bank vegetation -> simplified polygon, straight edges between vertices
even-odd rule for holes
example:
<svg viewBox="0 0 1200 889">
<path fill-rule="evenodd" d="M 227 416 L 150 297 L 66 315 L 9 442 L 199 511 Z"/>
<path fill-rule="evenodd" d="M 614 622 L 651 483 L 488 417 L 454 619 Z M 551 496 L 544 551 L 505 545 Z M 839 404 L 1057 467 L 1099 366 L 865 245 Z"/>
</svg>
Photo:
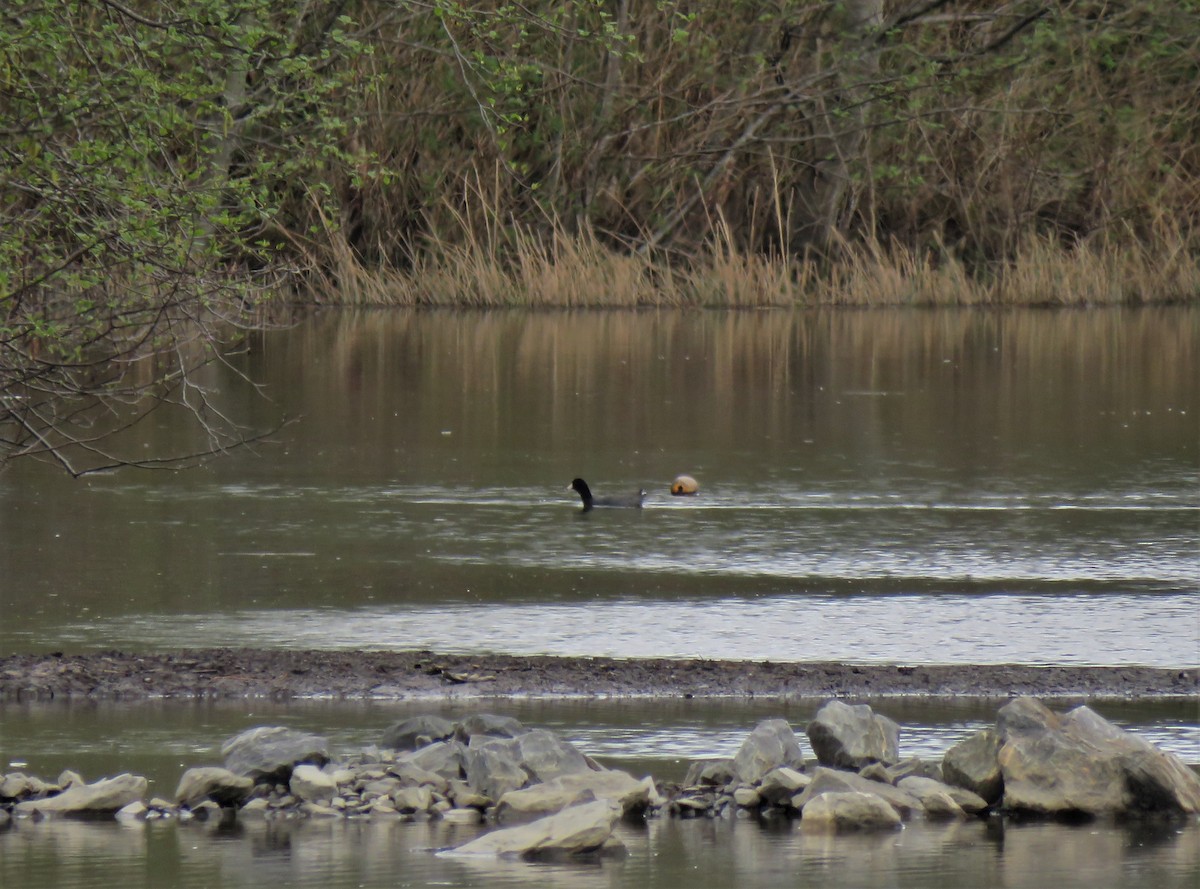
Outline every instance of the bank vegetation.
<svg viewBox="0 0 1200 889">
<path fill-rule="evenodd" d="M 226 444 L 224 418 L 187 370 L 220 354 L 228 330 L 261 325 L 275 306 L 317 302 L 417 306 L 531 306 L 1088 305 L 1194 301 L 1200 291 L 1200 3 L 901 0 L 753 3 L 736 0 L 572 0 L 567 3 L 440 0 L 16 0 L 0 10 L 0 455 L 61 454 L 64 441 L 86 447 L 145 415 L 140 406 L 169 400 L 203 420 L 214 452 Z"/>
</svg>

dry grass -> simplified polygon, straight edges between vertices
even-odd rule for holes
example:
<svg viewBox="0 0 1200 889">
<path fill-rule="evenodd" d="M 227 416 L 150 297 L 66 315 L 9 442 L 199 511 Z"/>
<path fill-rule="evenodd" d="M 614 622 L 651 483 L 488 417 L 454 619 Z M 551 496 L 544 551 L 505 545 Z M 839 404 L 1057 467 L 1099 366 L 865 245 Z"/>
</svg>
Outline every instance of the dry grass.
<svg viewBox="0 0 1200 889">
<path fill-rule="evenodd" d="M 1200 264 L 1195 239 L 1180 231 L 1163 231 L 1152 249 L 1131 238 L 1114 245 L 1078 244 L 1066 247 L 1048 239 L 1030 240 L 1011 259 L 974 274 L 945 248 L 917 251 L 900 244 L 842 243 L 836 259 L 819 262 L 740 251 L 719 222 L 707 248 L 697 256 L 645 255 L 610 248 L 589 231 L 572 235 L 556 224 L 547 236 L 518 225 L 492 230 L 491 239 L 462 237 L 450 242 L 425 244 L 406 269 L 365 267 L 346 244 L 331 235 L 331 243 L 339 244 L 328 272 L 313 281 L 306 296 L 318 303 L 387 306 L 577 308 L 687 307 L 753 308 L 830 305 L 861 306 L 1131 305 L 1186 302 L 1200 298 Z"/>
</svg>

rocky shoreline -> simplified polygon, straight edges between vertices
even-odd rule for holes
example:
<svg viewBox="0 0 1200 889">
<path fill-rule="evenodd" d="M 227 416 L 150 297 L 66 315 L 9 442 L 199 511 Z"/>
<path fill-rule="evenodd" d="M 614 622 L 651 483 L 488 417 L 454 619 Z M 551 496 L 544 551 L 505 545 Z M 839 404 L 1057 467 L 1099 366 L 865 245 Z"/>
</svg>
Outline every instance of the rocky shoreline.
<svg viewBox="0 0 1200 889">
<path fill-rule="evenodd" d="M 733 758 L 694 761 L 682 783 L 669 783 L 605 768 L 554 732 L 528 728 L 510 717 L 479 713 L 455 722 L 436 715 L 415 716 L 387 728 L 376 745 L 339 757 L 331 755 L 326 738 L 280 726 L 261 726 L 229 738 L 222 746 L 223 765 L 187 769 L 171 799 L 149 798 L 147 778 L 126 773 L 90 783 L 70 770 L 50 781 L 18 771 L 0 775 L 0 830 L 55 817 L 115 817 L 125 822 L 167 819 L 231 822 L 304 818 L 435 820 L 479 826 L 484 832 L 440 854 L 568 858 L 624 852 L 613 828 L 619 822 L 663 817 L 793 819 L 805 833 L 896 830 L 909 820 L 963 821 L 976 818 L 1152 819 L 1188 823 L 1200 816 L 1200 777 L 1177 757 L 1112 724 L 1085 705 L 1057 713 L 1032 697 L 1017 697 L 998 708 L 996 724 L 957 743 L 938 760 L 902 759 L 899 724 L 866 705 L 833 700 L 824 704 L 804 730 L 816 760 L 806 760 L 790 723 L 776 717 L 756 724 Z"/>
<path fill-rule="evenodd" d="M 213 649 L 156 653 L 20 654 L 0 657 L 0 701 L 268 698 L 279 700 L 313 698 L 409 700 L 455 698 L 588 696 L 603 697 L 871 697 L 896 695 L 1006 698 L 1024 695 L 1046 698 L 1145 698 L 1200 695 L 1200 667 L 1162 668 L 1139 666 L 921 665 L 596 658 L 441 654 L 433 652 L 357 652 Z"/>
</svg>

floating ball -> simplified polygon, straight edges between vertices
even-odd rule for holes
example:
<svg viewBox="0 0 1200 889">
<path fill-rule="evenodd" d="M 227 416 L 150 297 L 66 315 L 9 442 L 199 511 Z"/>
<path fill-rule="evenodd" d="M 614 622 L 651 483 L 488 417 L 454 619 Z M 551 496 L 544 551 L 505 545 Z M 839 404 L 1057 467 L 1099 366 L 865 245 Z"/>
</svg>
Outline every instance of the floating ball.
<svg viewBox="0 0 1200 889">
<path fill-rule="evenodd" d="M 695 495 L 698 491 L 698 483 L 693 477 L 686 475 L 678 475 L 671 484 L 671 494 L 679 496 L 690 495 Z"/>
</svg>

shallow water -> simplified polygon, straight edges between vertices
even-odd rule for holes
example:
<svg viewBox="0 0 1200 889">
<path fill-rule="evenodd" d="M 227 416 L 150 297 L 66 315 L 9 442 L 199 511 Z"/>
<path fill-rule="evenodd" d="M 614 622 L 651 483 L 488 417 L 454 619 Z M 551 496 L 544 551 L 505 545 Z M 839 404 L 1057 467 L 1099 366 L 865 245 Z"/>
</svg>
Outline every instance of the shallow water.
<svg viewBox="0 0 1200 889">
<path fill-rule="evenodd" d="M 94 885 L 240 887 L 271 881 L 298 887 L 538 885 L 645 886 L 654 889 L 711 886 L 979 887 L 1043 887 L 1050 876 L 1056 885 L 1102 889 L 1132 886 L 1190 887 L 1200 875 L 1200 825 L 1022 824 L 974 821 L 949 825 L 912 822 L 899 834 L 828 837 L 806 836 L 794 821 L 700 820 L 622 827 L 620 834 L 630 852 L 626 859 L 585 866 L 545 865 L 438 858 L 430 851 L 466 842 L 478 828 L 362 821 L 245 823 L 230 829 L 207 824 L 22 821 L 0 828 L 0 885 L 73 889 Z M 804 753 L 812 755 L 802 731 L 821 701 L 774 702 L 679 700 L 668 701 L 337 702 L 175 702 L 0 705 L 0 769 L 7 770 L 17 756 L 27 772 L 53 777 L 65 766 L 82 770 L 87 779 L 130 769 L 151 778 L 150 794 L 170 798 L 184 768 L 220 762 L 221 741 L 255 724 L 285 725 L 325 735 L 336 757 L 376 743 L 386 725 L 418 713 L 435 712 L 452 719 L 484 709 L 516 717 L 528 726 L 554 730 L 605 765 L 679 781 L 691 760 L 732 755 L 758 720 L 781 716 L 796 726 Z M 996 701 L 961 699 L 874 699 L 874 708 L 901 721 L 901 754 L 935 759 L 958 740 L 995 721 Z M 1200 766 L 1195 701 L 1094 701 L 1102 715 Z"/>
<path fill-rule="evenodd" d="M 377 744 L 387 726 L 414 715 L 433 713 L 455 720 L 476 712 L 494 712 L 513 717 L 530 727 L 550 729 L 606 765 L 669 781 L 681 781 L 691 760 L 733 756 L 751 730 L 762 719 L 781 717 L 792 724 L 807 758 L 815 758 L 802 731 L 824 700 L 682 699 L 511 699 L 468 701 L 194 701 L 101 702 L 0 704 L 0 772 L 15 768 L 53 780 L 64 768 L 80 771 L 88 779 L 132 770 L 151 779 L 151 794 L 169 797 L 186 768 L 221 763 L 221 742 L 255 725 L 284 725 L 328 738 L 331 753 L 345 755 Z M 951 745 L 985 727 L 994 726 L 1001 700 L 961 698 L 860 698 L 901 725 L 900 752 L 903 757 L 940 758 Z M 1139 701 L 1107 699 L 1090 703 L 1104 717 L 1200 767 L 1200 702 L 1182 699 Z M 1054 709 L 1066 709 L 1075 702 L 1050 702 Z"/>
<path fill-rule="evenodd" d="M 0 624 L 0 652 L 228 645 L 691 656 L 799 660 L 1200 664 L 1200 626 L 1195 607 L 1200 564 L 1200 310 L 1024 312 L 332 314 L 254 339 L 243 369 L 265 383 L 266 400 L 247 393 L 230 373 L 214 367 L 211 382 L 231 411 L 256 428 L 282 414 L 301 418 L 269 444 L 181 474 L 125 472 L 73 482 L 31 463 L 0 476 L 0 589 L 9 605 Z M 645 510 L 597 510 L 583 516 L 565 483 L 584 474 L 601 493 L 649 488 Z M 174 417 L 142 431 L 147 448 L 196 446 Z M 671 498 L 668 483 L 681 470 L 700 479 L 698 498 Z"/>
<path fill-rule="evenodd" d="M 126 827 L 113 824 L 48 822 L 0 832 L 0 882 L 30 889 L 73 889 L 98 885 L 132 887 L 253 887 L 268 884 L 291 887 L 501 886 L 638 887 L 668 889 L 696 886 L 748 889 L 779 887 L 954 887 L 958 889 L 1009 886 L 1115 889 L 1143 886 L 1159 889 L 1192 889 L 1200 872 L 1200 826 L 1097 829 L 1091 826 L 1034 824 L 998 829 L 979 822 L 944 825 L 911 824 L 894 834 L 827 837 L 807 835 L 793 823 L 762 825 L 747 822 L 666 820 L 651 823 L 644 829 L 625 827 L 618 832 L 628 849 L 628 857 L 596 865 L 532 864 L 439 857 L 431 850 L 467 841 L 475 829 L 434 824 L 383 824 L 367 822 L 253 824 L 229 832 L 209 825 L 152 824 Z"/>
</svg>

